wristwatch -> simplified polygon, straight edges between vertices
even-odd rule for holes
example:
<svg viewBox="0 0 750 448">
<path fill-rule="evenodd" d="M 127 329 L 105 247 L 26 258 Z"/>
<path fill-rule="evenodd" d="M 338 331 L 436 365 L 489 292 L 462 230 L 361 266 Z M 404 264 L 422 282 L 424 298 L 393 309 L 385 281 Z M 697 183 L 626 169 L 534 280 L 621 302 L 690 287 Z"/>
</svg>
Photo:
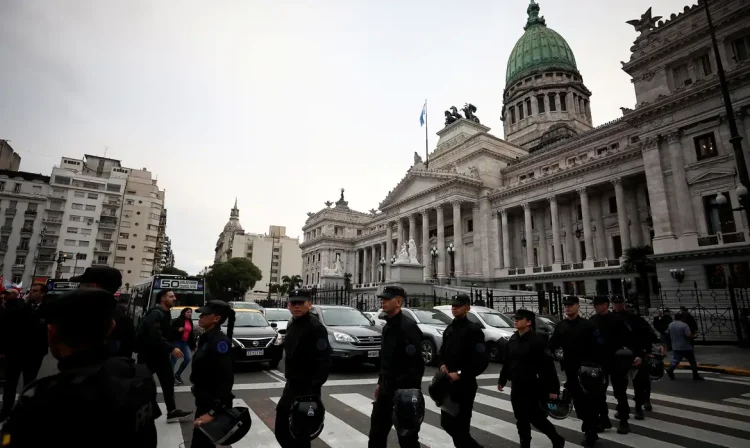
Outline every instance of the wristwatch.
<svg viewBox="0 0 750 448">
<path fill-rule="evenodd" d="M 459 369 L 456 373 L 460 376 L 462 373 L 461 369 L 460 371 Z"/>
</svg>

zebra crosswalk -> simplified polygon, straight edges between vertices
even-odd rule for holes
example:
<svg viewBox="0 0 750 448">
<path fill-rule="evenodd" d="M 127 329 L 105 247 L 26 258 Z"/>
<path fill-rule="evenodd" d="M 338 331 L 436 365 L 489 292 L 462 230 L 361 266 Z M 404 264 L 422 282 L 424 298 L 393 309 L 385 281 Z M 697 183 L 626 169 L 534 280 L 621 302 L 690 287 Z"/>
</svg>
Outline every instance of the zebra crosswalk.
<svg viewBox="0 0 750 448">
<path fill-rule="evenodd" d="M 746 448 L 750 445 L 750 406 L 729 400 L 717 401 L 703 401 L 656 393 L 652 393 L 653 411 L 647 412 L 645 420 L 630 419 L 631 433 L 621 436 L 612 429 L 600 434 L 600 447 L 660 448 L 694 448 L 713 447 Z M 354 448 L 367 446 L 373 389 L 369 384 L 324 388 L 323 400 L 327 411 L 324 430 L 312 446 L 316 448 Z M 471 425 L 474 438 L 484 447 L 517 447 L 518 439 L 508 389 L 500 393 L 493 384 L 483 380 L 477 393 Z M 276 404 L 280 398 L 280 389 L 254 390 L 235 390 L 236 397 L 234 405 L 248 407 L 253 421 L 250 433 L 232 448 L 280 448 L 273 431 Z M 427 397 L 425 421 L 420 431 L 420 443 L 424 448 L 453 448 L 453 442 L 440 425 L 440 409 Z M 163 416 L 157 422 L 160 437 L 159 448 L 189 448 L 192 435 L 192 421 L 169 425 Z M 580 432 L 581 423 L 574 415 L 562 421 L 551 420 L 567 441 L 566 447 L 579 448 L 582 436 Z M 552 446 L 545 436 L 534 431 L 531 446 L 535 448 L 546 448 Z M 607 400 L 611 410 L 610 415 L 614 414 L 615 400 L 610 391 Z M 398 447 L 396 436 L 392 430 L 388 447 Z M 633 407 L 633 389 L 627 391 Z"/>
</svg>

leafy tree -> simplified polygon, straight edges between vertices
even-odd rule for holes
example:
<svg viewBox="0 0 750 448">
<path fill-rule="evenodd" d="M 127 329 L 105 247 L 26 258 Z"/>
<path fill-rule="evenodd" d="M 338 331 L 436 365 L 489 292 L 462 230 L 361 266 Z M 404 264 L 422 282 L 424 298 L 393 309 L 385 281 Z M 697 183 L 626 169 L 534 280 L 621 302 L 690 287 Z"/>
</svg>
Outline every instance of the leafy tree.
<svg viewBox="0 0 750 448">
<path fill-rule="evenodd" d="M 655 268 L 655 263 L 648 257 L 653 254 L 653 248 L 649 245 L 644 246 L 636 246 L 626 249 L 624 256 L 623 268 L 626 273 L 637 273 L 640 278 L 640 290 L 643 294 L 647 307 L 650 303 L 650 288 L 648 276 L 649 272 L 654 272 Z"/>
<path fill-rule="evenodd" d="M 282 283 L 281 287 L 282 291 L 282 295 L 283 295 L 293 290 L 301 285 L 303 281 L 300 275 L 293 275 L 291 276 L 282 276 Z"/>
<path fill-rule="evenodd" d="M 188 272 L 178 269 L 174 267 L 166 267 L 161 270 L 161 274 L 172 275 L 188 276 Z"/>
<path fill-rule="evenodd" d="M 227 261 L 214 264 L 210 272 L 207 274 L 205 279 L 207 287 L 211 292 L 213 297 L 243 297 L 247 291 L 253 288 L 257 282 L 262 279 L 262 274 L 259 268 L 246 258 L 232 258 Z M 228 291 L 231 287 L 231 293 Z"/>
</svg>

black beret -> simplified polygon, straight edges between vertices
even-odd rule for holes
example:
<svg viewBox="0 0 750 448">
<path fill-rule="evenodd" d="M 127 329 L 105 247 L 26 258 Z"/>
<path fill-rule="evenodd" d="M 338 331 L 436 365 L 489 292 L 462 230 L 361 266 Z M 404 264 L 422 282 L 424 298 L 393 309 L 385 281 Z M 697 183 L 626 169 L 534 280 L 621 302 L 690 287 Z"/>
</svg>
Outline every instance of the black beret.
<svg viewBox="0 0 750 448">
<path fill-rule="evenodd" d="M 103 289 L 95 288 L 86 288 L 72 291 L 68 293 L 48 299 L 42 306 L 40 311 L 47 323 L 52 324 L 70 321 L 85 321 L 91 319 L 100 319 L 113 318 L 117 302 L 113 294 Z"/>
</svg>

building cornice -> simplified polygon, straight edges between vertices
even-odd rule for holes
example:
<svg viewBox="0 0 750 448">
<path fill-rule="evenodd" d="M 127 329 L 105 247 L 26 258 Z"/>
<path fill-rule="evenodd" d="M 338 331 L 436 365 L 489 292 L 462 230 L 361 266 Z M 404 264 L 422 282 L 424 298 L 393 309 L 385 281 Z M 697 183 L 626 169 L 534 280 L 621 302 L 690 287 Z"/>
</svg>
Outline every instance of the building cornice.
<svg viewBox="0 0 750 448">
<path fill-rule="evenodd" d="M 697 250 L 659 254 L 650 255 L 649 258 L 655 261 L 660 261 L 686 259 L 712 257 L 724 257 L 736 255 L 750 255 L 750 249 L 747 245 L 729 246 L 718 246 L 702 250 Z"/>
<path fill-rule="evenodd" d="M 477 189 L 482 186 L 481 180 L 476 176 L 469 174 L 462 174 L 450 170 L 434 169 L 420 169 L 412 168 L 380 204 L 379 208 L 385 213 L 389 210 L 395 207 L 423 196 L 434 193 L 434 192 L 449 186 L 462 185 Z M 445 180 L 445 182 L 419 192 L 396 202 L 390 202 L 403 190 L 410 180 L 417 177 L 421 177 L 441 180 Z"/>
</svg>

